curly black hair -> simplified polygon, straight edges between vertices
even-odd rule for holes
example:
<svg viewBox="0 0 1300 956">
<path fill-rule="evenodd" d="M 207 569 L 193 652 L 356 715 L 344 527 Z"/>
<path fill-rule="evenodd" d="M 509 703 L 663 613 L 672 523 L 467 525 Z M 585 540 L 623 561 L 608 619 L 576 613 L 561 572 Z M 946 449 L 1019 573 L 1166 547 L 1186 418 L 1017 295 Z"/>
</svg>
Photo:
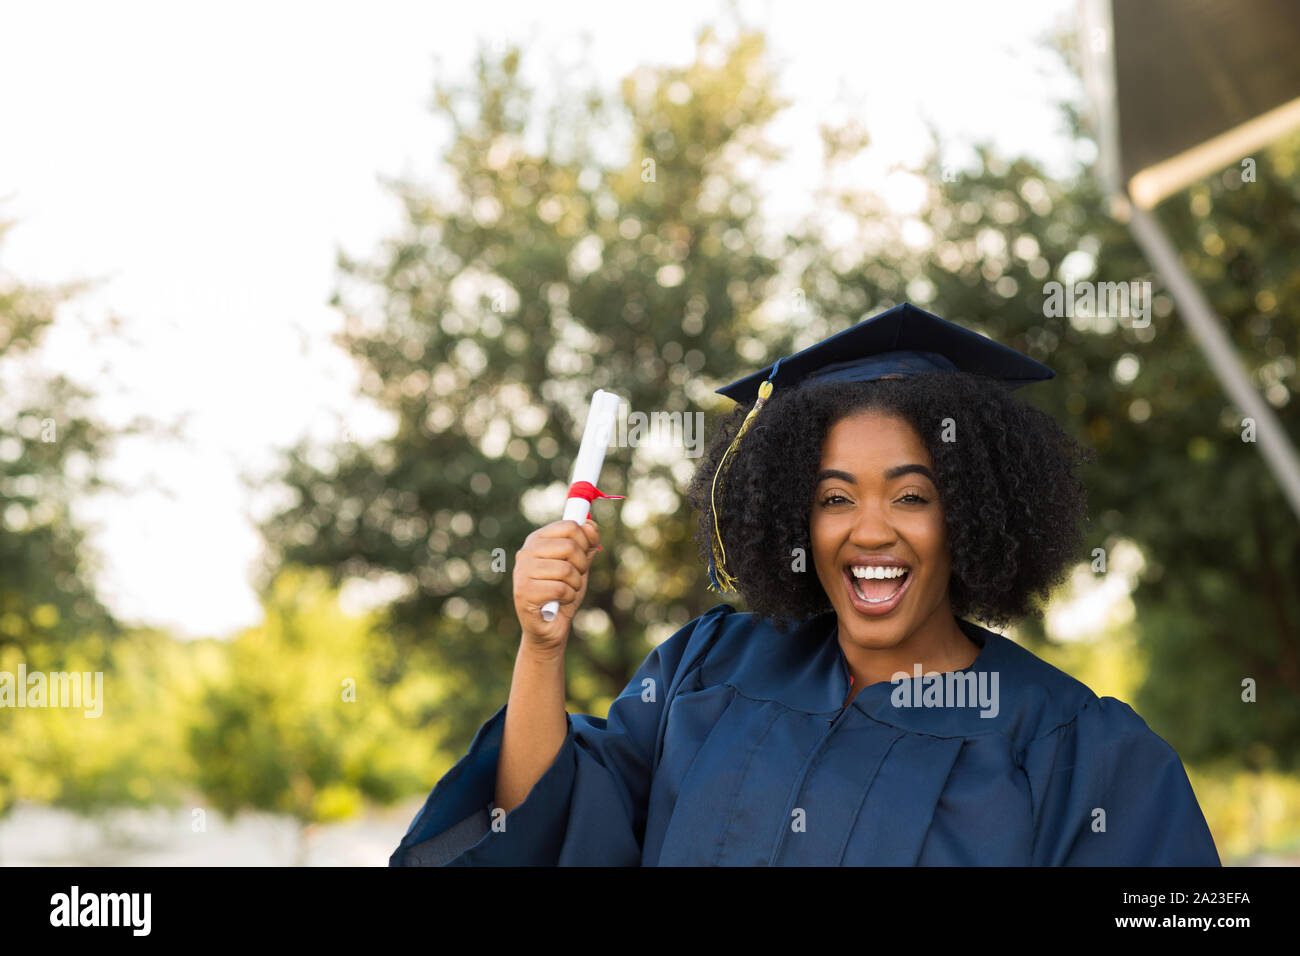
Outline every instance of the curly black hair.
<svg viewBox="0 0 1300 956">
<path fill-rule="evenodd" d="M 1078 553 L 1087 517 L 1086 490 L 1074 469 L 1095 459 L 1095 452 L 1068 436 L 1050 415 L 1021 401 L 996 380 L 961 372 L 942 372 L 854 383 L 813 384 L 773 394 L 741 439 L 718 489 L 717 502 L 727 567 L 750 609 L 785 626 L 833 608 L 816 574 L 792 570 L 791 561 L 774 558 L 799 548 L 811 556 L 810 514 L 824 439 L 834 423 L 857 412 L 871 410 L 892 414 L 910 423 L 930 452 L 945 517 L 951 561 L 949 596 L 954 615 L 999 627 L 1039 611 L 1036 605 L 1062 578 Z M 752 405 L 741 405 L 722 422 L 694 474 L 686 496 L 700 514 L 696 540 L 706 564 L 711 556 L 713 479 L 719 463 Z M 943 440 L 947 419 L 957 440 Z"/>
</svg>

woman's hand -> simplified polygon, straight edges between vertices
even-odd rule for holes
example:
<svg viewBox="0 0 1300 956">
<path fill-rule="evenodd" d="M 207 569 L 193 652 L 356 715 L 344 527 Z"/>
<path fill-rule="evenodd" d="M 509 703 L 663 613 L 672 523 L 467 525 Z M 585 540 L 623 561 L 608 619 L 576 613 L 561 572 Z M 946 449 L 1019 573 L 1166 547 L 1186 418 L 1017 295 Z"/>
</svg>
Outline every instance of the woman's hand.
<svg viewBox="0 0 1300 956">
<path fill-rule="evenodd" d="M 535 530 L 516 554 L 513 576 L 514 601 L 525 644 L 532 650 L 548 654 L 563 654 L 573 617 L 585 596 L 591 559 L 599 545 L 599 533 L 594 522 L 589 519 L 582 525 L 570 520 L 561 520 Z M 541 607 L 551 601 L 559 601 L 558 612 L 552 621 L 546 622 L 541 615 Z"/>
</svg>

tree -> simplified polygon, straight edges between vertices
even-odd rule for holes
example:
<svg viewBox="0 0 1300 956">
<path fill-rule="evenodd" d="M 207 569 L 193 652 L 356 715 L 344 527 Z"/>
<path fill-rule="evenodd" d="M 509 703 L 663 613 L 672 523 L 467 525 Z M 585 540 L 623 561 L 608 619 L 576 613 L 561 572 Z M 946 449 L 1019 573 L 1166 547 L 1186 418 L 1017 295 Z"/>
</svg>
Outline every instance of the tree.
<svg viewBox="0 0 1300 956">
<path fill-rule="evenodd" d="M 70 517 L 70 503 L 75 497 L 105 487 L 97 469 L 114 436 L 89 414 L 90 393 L 60 375 L 49 374 L 37 365 L 40 345 L 54 320 L 56 307 L 80 290 L 76 283 L 56 288 L 37 287 L 0 274 L 0 522 L 0 647 L 16 645 L 31 651 L 37 643 L 65 640 L 72 635 L 109 628 L 112 620 L 95 594 L 86 563 L 85 534 Z M 0 242 L 12 224 L 0 222 Z"/>
<path fill-rule="evenodd" d="M 384 804 L 424 788 L 428 771 L 437 768 L 437 755 L 425 729 L 415 730 L 443 697 L 445 683 L 428 668 L 415 667 L 403 680 L 388 686 L 375 676 L 393 669 L 397 649 L 369 616 L 350 616 L 341 612 L 323 574 L 288 569 L 272 583 L 262 624 L 247 630 L 224 648 L 225 663 L 202 681 L 185 738 L 198 785 L 217 810 L 228 816 L 247 808 L 289 815 L 301 823 L 298 862 L 303 863 L 312 825 L 346 818 L 358 811 L 366 799 Z"/>
<path fill-rule="evenodd" d="M 115 434 L 98 423 L 89 412 L 90 393 L 63 377 L 44 370 L 39 363 L 40 347 L 55 317 L 56 307 L 80 291 L 77 283 L 48 289 L 0 273 L 0 658 L 12 665 L 21 660 L 30 671 L 58 670 L 66 660 L 89 661 L 102 670 L 106 642 L 120 633 L 117 624 L 99 600 L 91 578 L 84 532 L 71 517 L 72 500 L 104 486 L 98 468 Z M 20 729 L 31 722 L 0 712 L 0 815 L 9 809 L 15 799 L 29 794 L 22 784 L 40 778 L 38 769 L 22 765 L 28 750 Z M 48 711 L 40 711 L 50 725 L 61 719 Z M 0 242 L 12 224 L 0 221 Z M 62 774 L 72 778 L 77 769 L 65 767 Z"/>
<path fill-rule="evenodd" d="M 687 415 L 711 399 L 703 372 L 725 377 L 759 355 L 760 342 L 737 335 L 772 289 L 790 244 L 764 238 L 748 163 L 772 159 L 762 128 L 778 109 L 760 35 L 746 32 L 728 46 L 705 30 L 694 64 L 635 73 L 624 82 L 617 107 L 595 93 L 564 97 L 570 113 L 551 117 L 537 149 L 517 49 L 497 61 L 481 57 L 471 89 L 438 85 L 434 110 L 453 130 L 444 161 L 453 184 L 444 192 L 411 183 L 394 183 L 408 221 L 371 264 L 340 257 L 343 280 L 337 301 L 348 319 L 342 344 L 361 364 L 365 396 L 393 414 L 394 436 L 369 447 L 341 442 L 327 459 L 308 448 L 295 449 L 282 476 L 297 500 L 267 523 L 266 536 L 279 561 L 328 569 L 335 579 L 395 577 L 408 592 L 389 609 L 389 623 L 408 645 L 431 648 L 440 669 L 464 689 L 450 704 L 448 745 L 462 750 L 481 721 L 504 701 L 519 633 L 511 598 L 510 562 L 528 532 L 559 517 L 592 388 L 614 389 L 635 412 Z M 598 559 L 570 653 L 569 693 L 582 709 L 600 709 L 625 685 L 653 643 L 722 599 L 706 591 L 682 494 L 694 467 L 689 450 L 613 449 L 602 480 L 605 491 L 630 496 L 625 504 L 597 503 L 593 511 L 618 562 Z M 608 161 L 610 130 L 616 130 L 625 145 Z"/>
</svg>

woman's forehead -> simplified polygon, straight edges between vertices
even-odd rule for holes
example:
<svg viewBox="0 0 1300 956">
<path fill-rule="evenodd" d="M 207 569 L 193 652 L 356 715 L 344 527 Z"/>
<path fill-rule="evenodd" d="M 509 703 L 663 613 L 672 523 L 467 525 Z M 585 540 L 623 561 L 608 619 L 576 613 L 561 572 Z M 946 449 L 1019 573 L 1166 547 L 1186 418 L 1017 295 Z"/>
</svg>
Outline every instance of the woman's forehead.
<svg viewBox="0 0 1300 956">
<path fill-rule="evenodd" d="M 819 472 L 830 470 L 865 476 L 883 476 L 891 481 L 893 472 L 903 473 L 905 466 L 922 466 L 927 473 L 933 472 L 933 463 L 925 443 L 910 423 L 896 416 L 871 414 L 842 419 L 830 428 L 822 445 L 822 457 L 818 464 Z"/>
<path fill-rule="evenodd" d="M 832 449 L 840 453 L 889 449 L 895 450 L 924 451 L 926 458 L 930 458 L 926 445 L 911 423 L 900 416 L 878 411 L 863 411 L 839 420 L 828 429 L 823 445 L 823 456 Z"/>
</svg>

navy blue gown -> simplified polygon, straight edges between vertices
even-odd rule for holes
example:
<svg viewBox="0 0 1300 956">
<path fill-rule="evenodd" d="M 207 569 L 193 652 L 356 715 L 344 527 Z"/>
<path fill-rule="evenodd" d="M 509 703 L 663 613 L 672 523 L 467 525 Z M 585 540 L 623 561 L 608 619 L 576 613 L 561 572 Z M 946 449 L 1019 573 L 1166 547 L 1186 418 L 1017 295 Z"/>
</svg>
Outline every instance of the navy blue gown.
<svg viewBox="0 0 1300 956">
<path fill-rule="evenodd" d="M 390 865 L 1221 865 L 1216 848 L 1179 757 L 1127 704 L 1094 692 L 1008 639 L 963 619 L 958 625 L 981 649 L 971 667 L 951 673 L 949 697 L 927 676 L 869 685 L 845 707 L 851 676 L 836 637 L 835 612 L 812 618 L 790 633 L 722 603 L 691 622 L 653 650 L 604 718 L 567 714 L 567 735 L 554 761 L 521 804 L 508 814 L 490 816 L 505 706 L 480 727 L 466 755 L 438 782 L 390 859 Z M 996 692 L 976 706 L 975 681 Z M 964 704 L 952 695 L 963 680 L 972 692 Z"/>
</svg>

